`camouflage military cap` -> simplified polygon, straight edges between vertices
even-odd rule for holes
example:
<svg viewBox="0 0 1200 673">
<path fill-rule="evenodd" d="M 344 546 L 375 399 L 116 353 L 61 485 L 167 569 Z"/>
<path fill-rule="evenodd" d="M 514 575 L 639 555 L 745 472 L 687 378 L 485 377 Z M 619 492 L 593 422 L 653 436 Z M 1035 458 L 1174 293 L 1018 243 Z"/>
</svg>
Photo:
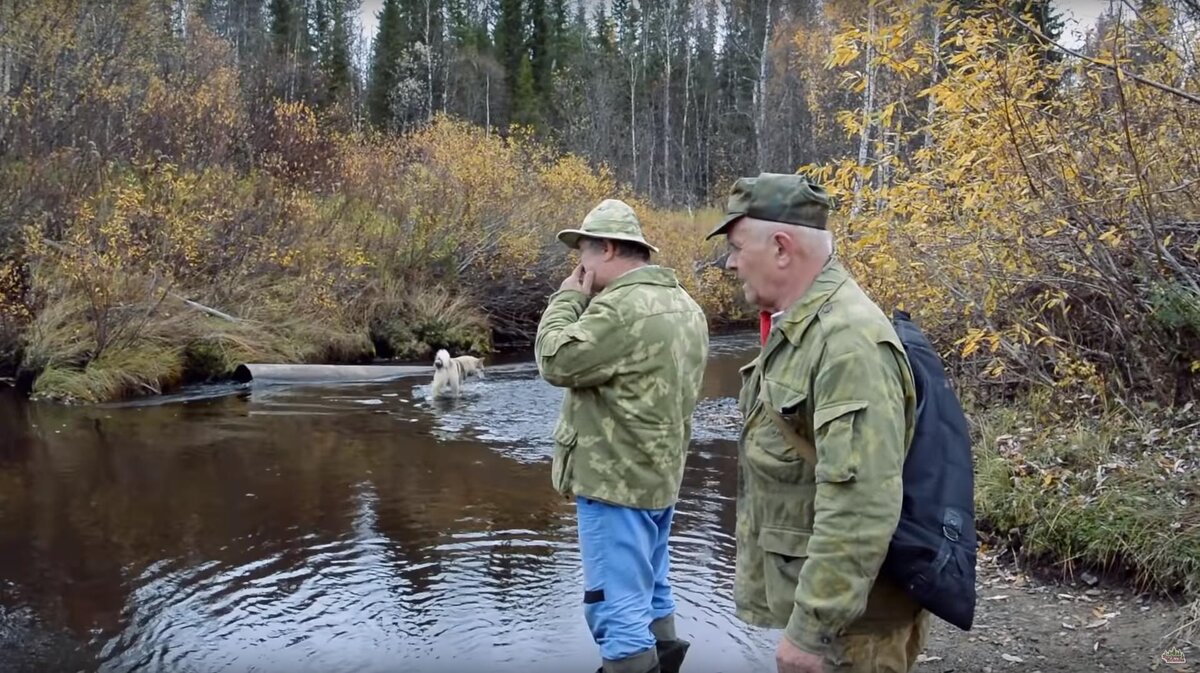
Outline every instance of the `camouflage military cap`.
<svg viewBox="0 0 1200 673">
<path fill-rule="evenodd" d="M 639 220 L 633 209 L 622 201 L 614 199 L 605 199 L 586 215 L 580 229 L 568 229 L 558 232 L 557 238 L 570 248 L 578 248 L 580 239 L 585 237 L 628 241 L 642 245 L 654 252 L 658 252 L 658 248 L 648 243 L 643 236 Z"/>
<path fill-rule="evenodd" d="M 743 217 L 748 217 L 826 230 L 828 213 L 831 206 L 829 197 L 824 188 L 803 176 L 794 174 L 761 173 L 756 177 L 742 177 L 735 182 L 727 203 L 726 218 L 706 236 L 706 240 L 715 236 L 725 234 L 734 223 Z"/>
</svg>

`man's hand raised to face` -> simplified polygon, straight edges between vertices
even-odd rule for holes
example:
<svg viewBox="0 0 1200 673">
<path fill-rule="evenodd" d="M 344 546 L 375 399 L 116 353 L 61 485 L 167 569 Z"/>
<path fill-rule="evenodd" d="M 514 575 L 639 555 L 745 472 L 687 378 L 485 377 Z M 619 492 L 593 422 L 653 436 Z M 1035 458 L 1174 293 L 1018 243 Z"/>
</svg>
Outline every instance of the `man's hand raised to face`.
<svg viewBox="0 0 1200 673">
<path fill-rule="evenodd" d="M 592 288 L 594 277 L 594 272 L 590 271 L 585 271 L 581 263 L 573 271 L 568 277 L 563 280 L 560 286 L 560 290 L 572 290 L 581 292 L 586 296 L 590 296 L 592 292 Z"/>
</svg>

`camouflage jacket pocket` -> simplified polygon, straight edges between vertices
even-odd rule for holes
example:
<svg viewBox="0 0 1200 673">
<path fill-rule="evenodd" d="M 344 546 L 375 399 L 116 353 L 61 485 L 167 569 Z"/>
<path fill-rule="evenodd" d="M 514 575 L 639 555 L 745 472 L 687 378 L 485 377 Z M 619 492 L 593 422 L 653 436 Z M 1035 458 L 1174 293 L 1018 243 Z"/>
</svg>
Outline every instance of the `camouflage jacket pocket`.
<svg viewBox="0 0 1200 673">
<path fill-rule="evenodd" d="M 767 379 L 760 395 L 760 403 L 764 405 L 763 413 L 767 416 L 766 421 L 773 425 L 781 421 L 789 430 L 783 430 L 776 425 L 768 436 L 775 441 L 764 441 L 761 448 L 777 460 L 788 463 L 793 463 L 805 460 L 813 453 L 806 448 L 797 446 L 797 442 L 807 442 L 811 447 L 811 425 L 807 411 L 808 393 Z"/>
<path fill-rule="evenodd" d="M 758 545 L 763 551 L 763 563 L 764 585 L 767 603 L 773 617 L 785 623 L 793 609 L 797 585 L 802 567 L 808 556 L 808 544 L 811 532 L 797 529 L 764 525 L 759 532 Z"/>
<path fill-rule="evenodd" d="M 861 421 L 857 415 L 869 406 L 866 401 L 852 400 L 843 403 L 831 405 L 817 409 L 814 415 L 814 427 L 823 437 L 825 446 L 832 447 L 836 450 L 827 451 L 816 471 L 815 476 L 817 483 L 841 483 L 851 481 L 859 470 L 861 459 L 859 452 L 861 444 Z"/>
<path fill-rule="evenodd" d="M 756 359 L 739 368 L 739 373 L 741 381 L 741 386 L 738 399 L 738 408 L 742 415 L 743 421 L 748 418 L 753 407 L 753 396 L 757 394 L 757 372 L 758 360 Z"/>
<path fill-rule="evenodd" d="M 574 454 L 578 439 L 577 432 L 573 426 L 565 422 L 560 422 L 553 433 L 554 445 L 554 451 L 552 467 L 552 485 L 555 490 L 564 495 L 571 495 L 574 463 Z"/>
</svg>

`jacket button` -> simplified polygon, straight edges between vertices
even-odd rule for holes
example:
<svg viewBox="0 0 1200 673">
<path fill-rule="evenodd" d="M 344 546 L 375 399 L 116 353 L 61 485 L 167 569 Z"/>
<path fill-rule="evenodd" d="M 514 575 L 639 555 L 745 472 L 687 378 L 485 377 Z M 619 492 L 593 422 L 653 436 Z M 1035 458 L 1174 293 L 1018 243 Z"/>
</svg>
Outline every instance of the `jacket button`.
<svg viewBox="0 0 1200 673">
<path fill-rule="evenodd" d="M 831 304 L 825 304 L 825 305 L 821 307 L 820 312 L 822 314 L 827 314 L 831 311 L 832 307 Z"/>
</svg>

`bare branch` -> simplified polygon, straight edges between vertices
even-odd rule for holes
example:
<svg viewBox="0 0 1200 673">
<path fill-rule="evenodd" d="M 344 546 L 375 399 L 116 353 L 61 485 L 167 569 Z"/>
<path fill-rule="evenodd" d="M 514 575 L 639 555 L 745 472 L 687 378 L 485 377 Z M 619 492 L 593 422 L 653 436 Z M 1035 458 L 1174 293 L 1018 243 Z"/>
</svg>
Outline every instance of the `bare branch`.
<svg viewBox="0 0 1200 673">
<path fill-rule="evenodd" d="M 187 299 L 179 294 L 172 292 L 168 292 L 169 295 L 181 301 L 190 307 L 207 314 L 228 321 L 235 323 L 241 323 L 241 319 L 191 300 Z"/>
<path fill-rule="evenodd" d="M 1133 13 L 1136 18 L 1147 26 L 1151 35 L 1156 42 L 1165 49 L 1174 53 L 1186 61 L 1191 61 L 1190 53 L 1186 55 L 1180 54 L 1164 39 L 1155 26 L 1146 19 L 1138 9 L 1134 3 L 1129 0 L 1123 0 L 1123 4 Z M 1185 48 L 1187 43 L 1184 41 Z"/>
<path fill-rule="evenodd" d="M 1119 75 L 1184 99 L 1200 105 L 1200 97 L 1183 90 L 1149 79 L 1124 69 L 1114 63 L 1110 63 L 1087 56 L 1079 52 L 1064 46 L 1049 38 L 1039 30 L 1028 25 L 1012 12 L 1008 11 L 1010 17 L 1028 32 L 1034 35 L 1053 48 L 1092 64 L 1106 68 L 1113 71 Z"/>
<path fill-rule="evenodd" d="M 1161 267 L 1163 260 L 1160 248 L 1160 241 L 1155 224 L 1155 217 L 1150 199 L 1147 193 L 1151 189 L 1145 180 L 1145 174 L 1138 156 L 1130 127 L 1129 112 L 1122 79 L 1121 71 L 1117 70 L 1117 87 L 1116 88 L 1121 109 L 1124 135 L 1126 139 L 1129 152 L 1138 181 L 1147 219 L 1147 223 L 1151 232 L 1156 259 Z M 1119 39 L 1120 23 L 1113 32 L 1114 50 Z"/>
</svg>

